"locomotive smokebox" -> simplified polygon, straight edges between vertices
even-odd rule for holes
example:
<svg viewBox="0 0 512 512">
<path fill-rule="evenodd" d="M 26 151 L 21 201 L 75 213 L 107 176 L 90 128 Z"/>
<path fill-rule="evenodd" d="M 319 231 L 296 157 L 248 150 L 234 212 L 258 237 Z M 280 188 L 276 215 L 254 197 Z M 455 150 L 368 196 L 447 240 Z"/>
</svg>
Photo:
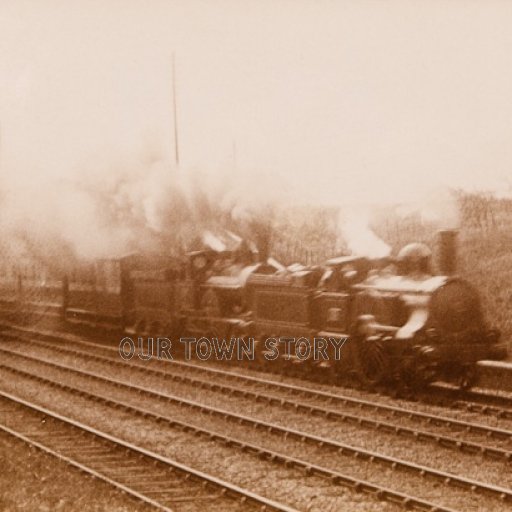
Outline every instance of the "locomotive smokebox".
<svg viewBox="0 0 512 512">
<path fill-rule="evenodd" d="M 456 272 L 457 260 L 457 230 L 443 230 L 438 233 L 437 254 L 437 265 L 439 274 L 444 275 L 451 275 Z"/>
</svg>

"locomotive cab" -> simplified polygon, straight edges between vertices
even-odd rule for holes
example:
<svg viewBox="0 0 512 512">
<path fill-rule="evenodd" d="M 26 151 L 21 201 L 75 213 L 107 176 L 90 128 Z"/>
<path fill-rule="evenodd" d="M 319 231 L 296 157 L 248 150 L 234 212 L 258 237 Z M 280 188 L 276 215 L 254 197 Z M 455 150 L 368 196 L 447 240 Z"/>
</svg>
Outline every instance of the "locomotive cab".
<svg viewBox="0 0 512 512">
<path fill-rule="evenodd" d="M 323 337 L 336 336 L 348 336 L 350 320 L 350 313 L 352 306 L 352 287 L 365 278 L 370 267 L 370 261 L 362 257 L 344 256 L 328 260 L 325 270 L 318 284 L 314 305 L 315 310 L 312 320 L 312 325 L 319 330 L 319 336 Z"/>
</svg>

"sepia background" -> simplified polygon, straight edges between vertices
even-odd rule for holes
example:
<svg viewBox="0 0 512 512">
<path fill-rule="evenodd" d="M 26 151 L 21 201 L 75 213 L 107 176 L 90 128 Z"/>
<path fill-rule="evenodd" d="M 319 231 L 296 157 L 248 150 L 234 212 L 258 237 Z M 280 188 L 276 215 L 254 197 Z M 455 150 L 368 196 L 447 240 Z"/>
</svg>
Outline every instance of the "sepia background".
<svg viewBox="0 0 512 512">
<path fill-rule="evenodd" d="M 52 419 L 53 411 L 166 457 L 277 502 L 267 510 L 336 510 L 394 512 L 401 505 L 429 510 L 428 499 L 447 510 L 503 510 L 512 503 L 512 477 L 507 469 L 512 455 L 512 366 L 489 348 L 512 348 L 512 143 L 512 1 L 385 0 L 0 0 L 0 461 L 0 510 L 143 510 L 140 503 L 19 442 L 22 432 L 128 486 L 123 491 L 165 499 L 185 512 L 219 506 L 219 510 L 251 510 L 247 497 L 228 505 L 232 493 L 203 482 L 202 491 L 156 471 L 161 464 L 119 449 L 120 443 L 96 447 Z M 129 335 L 139 340 L 165 334 L 175 339 L 184 334 L 230 336 L 277 334 L 253 327 L 267 315 L 281 329 L 303 327 L 312 333 L 348 334 L 351 346 L 340 366 L 295 360 L 262 366 L 261 343 L 255 365 L 209 366 L 143 360 L 122 361 L 118 341 Z M 369 314 L 354 316 L 355 298 L 374 299 L 377 311 L 413 314 L 380 324 Z M 446 339 L 422 324 L 436 307 L 438 318 L 448 318 Z M 405 317 L 419 331 L 406 352 L 399 335 Z M 390 366 L 384 348 L 397 339 L 400 362 Z M 431 277 L 429 249 L 417 244 L 398 251 L 413 241 L 432 247 L 439 275 Z M 439 375 L 453 377 L 446 386 L 422 388 Z M 435 302 L 428 298 L 447 282 L 453 291 Z M 448 279 L 454 270 L 469 282 Z M 480 296 L 486 313 L 480 316 Z"/>
</svg>

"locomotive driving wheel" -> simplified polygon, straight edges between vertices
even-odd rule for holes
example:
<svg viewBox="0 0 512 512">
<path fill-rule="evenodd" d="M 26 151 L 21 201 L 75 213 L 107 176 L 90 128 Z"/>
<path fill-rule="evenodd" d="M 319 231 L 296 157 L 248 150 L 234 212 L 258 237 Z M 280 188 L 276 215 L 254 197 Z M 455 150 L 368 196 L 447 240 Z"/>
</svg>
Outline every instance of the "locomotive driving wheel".
<svg viewBox="0 0 512 512">
<path fill-rule="evenodd" d="M 457 384 L 461 390 L 468 390 L 476 384 L 477 378 L 477 371 L 475 365 L 466 365 L 461 368 L 456 381 Z"/>
<path fill-rule="evenodd" d="M 357 365 L 358 374 L 363 384 L 373 387 L 383 383 L 390 378 L 390 359 L 386 352 L 384 345 L 380 336 L 375 335 L 357 339 L 356 343 Z"/>
<path fill-rule="evenodd" d="M 407 355 L 409 356 L 409 362 L 404 364 L 400 374 L 401 383 L 408 389 L 412 391 L 420 391 L 424 389 L 430 384 L 435 381 L 438 376 L 438 369 L 434 359 L 430 355 L 435 351 L 432 347 L 425 343 L 414 346 Z"/>
</svg>

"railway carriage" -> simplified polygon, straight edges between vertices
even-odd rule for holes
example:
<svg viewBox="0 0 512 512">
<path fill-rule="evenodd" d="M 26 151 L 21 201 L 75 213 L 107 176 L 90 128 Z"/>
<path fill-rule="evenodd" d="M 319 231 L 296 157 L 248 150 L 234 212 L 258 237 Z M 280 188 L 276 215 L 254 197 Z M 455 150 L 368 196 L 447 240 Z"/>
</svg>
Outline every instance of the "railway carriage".
<svg viewBox="0 0 512 512">
<path fill-rule="evenodd" d="M 47 266 L 39 264 L 24 265 L 20 270 L 19 293 L 20 308 L 26 315 L 31 315 L 31 320 L 38 316 L 42 319 L 47 318 L 56 320 L 60 319 L 64 305 L 63 286 L 63 274 Z"/>
<path fill-rule="evenodd" d="M 141 258 L 135 254 L 119 258 L 100 259 L 76 265 L 63 281 L 62 285 L 64 297 L 64 317 L 66 322 L 94 328 L 99 327 L 109 330 L 119 330 L 128 324 L 133 295 L 129 273 Z"/>
<path fill-rule="evenodd" d="M 15 263 L 4 265 L 0 270 L 0 307 L 2 312 L 8 319 L 35 324 L 46 320 L 59 321 L 62 316 L 64 306 L 63 287 L 63 273 L 39 262 L 30 261 L 26 258 L 21 258 Z"/>
</svg>

